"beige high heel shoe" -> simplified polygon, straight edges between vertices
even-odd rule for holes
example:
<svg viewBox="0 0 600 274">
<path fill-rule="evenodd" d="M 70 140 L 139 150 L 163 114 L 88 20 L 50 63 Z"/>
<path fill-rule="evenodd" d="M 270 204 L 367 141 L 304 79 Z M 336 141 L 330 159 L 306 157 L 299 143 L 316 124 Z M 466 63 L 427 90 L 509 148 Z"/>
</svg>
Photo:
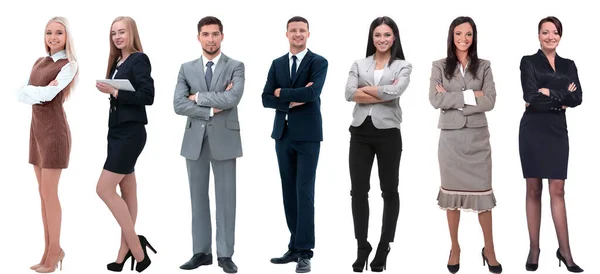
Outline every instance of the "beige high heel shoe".
<svg viewBox="0 0 600 274">
<path fill-rule="evenodd" d="M 39 268 L 35 269 L 36 272 L 41 273 L 50 273 L 54 272 L 58 267 L 62 272 L 62 262 L 65 256 L 65 253 L 62 249 L 61 252 L 58 258 L 58 260 L 57 264 L 53 267 L 48 267 L 42 266 Z M 60 269 L 59 267 L 60 264 Z"/>
<path fill-rule="evenodd" d="M 41 267 L 43 267 L 43 264 L 37 264 L 30 267 L 31 270 L 35 270 Z"/>
</svg>

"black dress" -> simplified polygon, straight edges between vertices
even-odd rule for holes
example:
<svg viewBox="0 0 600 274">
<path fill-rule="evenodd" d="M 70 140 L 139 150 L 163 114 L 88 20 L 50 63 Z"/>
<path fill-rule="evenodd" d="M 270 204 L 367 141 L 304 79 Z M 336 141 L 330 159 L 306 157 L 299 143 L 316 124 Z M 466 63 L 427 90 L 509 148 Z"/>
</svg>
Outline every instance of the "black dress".
<svg viewBox="0 0 600 274">
<path fill-rule="evenodd" d="M 539 50 L 536 54 L 523 57 L 520 64 L 523 98 L 529 105 L 524 113 L 520 123 L 519 138 L 519 149 L 523 174 L 524 178 L 567 179 L 567 173 L 569 150 L 569 145 L 565 110 L 561 106 L 576 107 L 582 103 L 582 89 L 578 78 L 577 69 L 573 61 L 556 55 L 555 60 L 555 72 L 543 51 Z M 551 96 L 546 96 L 538 91 L 541 88 L 548 88 Z M 573 93 L 567 90 L 570 83 L 575 83 L 577 89 Z"/>
</svg>

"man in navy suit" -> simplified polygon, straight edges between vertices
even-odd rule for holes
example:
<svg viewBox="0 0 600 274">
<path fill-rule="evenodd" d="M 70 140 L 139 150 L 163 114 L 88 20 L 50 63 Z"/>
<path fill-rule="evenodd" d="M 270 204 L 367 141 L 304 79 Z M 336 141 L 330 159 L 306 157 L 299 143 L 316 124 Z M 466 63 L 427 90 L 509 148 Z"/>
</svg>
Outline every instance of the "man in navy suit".
<svg viewBox="0 0 600 274">
<path fill-rule="evenodd" d="M 263 107 L 275 109 L 275 119 L 271 137 L 275 140 L 280 175 L 282 184 L 284 208 L 288 227 L 291 234 L 287 252 L 281 257 L 270 259 L 273 264 L 282 264 L 297 261 L 296 272 L 303 273 L 311 271 L 310 260 L 312 258 L 315 239 L 314 232 L 314 198 L 315 178 L 320 148 L 320 143 L 323 139 L 322 128 L 322 119 L 320 109 L 320 95 L 326 78 L 328 63 L 326 59 L 307 49 L 306 42 L 310 35 L 308 21 L 304 18 L 297 16 L 288 21 L 286 34 L 289 40 L 290 52 L 272 62 L 262 96 Z"/>
</svg>

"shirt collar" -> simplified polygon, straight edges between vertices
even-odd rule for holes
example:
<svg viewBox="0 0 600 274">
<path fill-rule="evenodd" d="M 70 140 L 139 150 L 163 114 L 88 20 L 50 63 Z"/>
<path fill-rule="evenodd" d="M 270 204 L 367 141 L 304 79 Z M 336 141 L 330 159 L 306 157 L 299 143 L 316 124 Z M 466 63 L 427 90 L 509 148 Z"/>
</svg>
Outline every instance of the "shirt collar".
<svg viewBox="0 0 600 274">
<path fill-rule="evenodd" d="M 57 52 L 54 54 L 50 56 L 53 60 L 55 62 L 61 59 L 63 59 L 67 58 L 66 53 L 66 51 L 64 50 L 60 50 L 62 51 Z"/>
<path fill-rule="evenodd" d="M 304 50 L 294 55 L 297 57 L 297 62 L 301 62 L 303 58 L 304 58 L 308 51 L 308 48 L 305 48 Z M 292 56 L 295 54 L 293 54 L 290 52 L 289 51 L 288 57 L 291 62 L 292 60 Z"/>
<path fill-rule="evenodd" d="M 217 67 L 216 66 L 221 56 L 221 53 L 218 54 L 218 55 L 211 60 L 208 60 L 208 59 L 203 53 L 202 58 L 203 66 L 206 67 L 206 64 L 209 62 L 207 61 L 212 61 L 214 63 L 213 66 L 213 67 Z"/>
</svg>

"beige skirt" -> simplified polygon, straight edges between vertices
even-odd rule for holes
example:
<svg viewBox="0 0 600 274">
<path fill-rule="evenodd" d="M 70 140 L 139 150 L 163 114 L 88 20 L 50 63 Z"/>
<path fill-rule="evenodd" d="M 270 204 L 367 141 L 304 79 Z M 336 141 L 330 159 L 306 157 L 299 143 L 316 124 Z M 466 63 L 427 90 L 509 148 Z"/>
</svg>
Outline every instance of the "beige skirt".
<svg viewBox="0 0 600 274">
<path fill-rule="evenodd" d="M 495 207 L 496 203 L 491 184 L 492 178 L 491 145 L 489 141 L 490 135 L 487 127 L 473 128 L 466 128 L 456 129 L 458 130 L 441 130 L 439 143 L 438 154 L 441 182 L 441 187 L 437 198 L 439 207 L 445 210 L 463 210 L 467 211 L 480 212 L 488 211 Z"/>
</svg>

